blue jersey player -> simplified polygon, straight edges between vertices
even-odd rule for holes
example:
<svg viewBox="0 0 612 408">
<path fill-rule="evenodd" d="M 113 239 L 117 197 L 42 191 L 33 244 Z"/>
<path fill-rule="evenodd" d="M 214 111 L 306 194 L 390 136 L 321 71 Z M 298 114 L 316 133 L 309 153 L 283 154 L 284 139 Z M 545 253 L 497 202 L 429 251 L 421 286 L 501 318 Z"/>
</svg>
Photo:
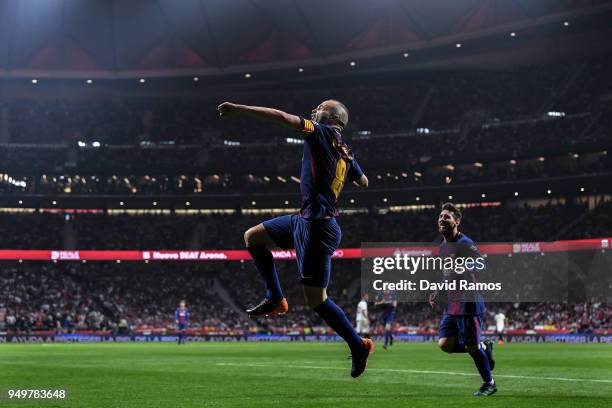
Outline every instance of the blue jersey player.
<svg viewBox="0 0 612 408">
<path fill-rule="evenodd" d="M 387 290 L 382 293 L 382 297 L 375 303 L 382 308 L 380 320 L 384 326 L 384 343 L 382 347 L 385 352 L 392 343 L 393 345 L 392 325 L 396 315 L 397 303 L 396 295 L 394 291 Z"/>
<path fill-rule="evenodd" d="M 481 388 L 473 395 L 478 396 L 489 396 L 496 392 L 497 388 L 491 372 L 494 367 L 495 362 L 493 358 L 492 341 L 480 341 L 482 322 L 482 315 L 484 311 L 484 302 L 480 293 L 473 291 L 453 291 L 446 291 L 446 304 L 444 314 L 440 323 L 438 345 L 442 351 L 449 353 L 469 353 L 473 360 L 483 381 Z M 481 257 L 473 241 L 458 230 L 461 219 L 461 212 L 453 203 L 445 203 L 438 217 L 438 229 L 444 239 L 440 246 L 439 256 L 443 258 L 471 257 L 475 259 Z M 461 279 L 475 282 L 477 278 L 477 269 L 473 268 L 461 274 L 453 273 L 445 273 L 445 281 Z M 438 302 L 440 297 L 438 292 L 433 292 L 430 296 L 430 303 L 433 308 Z"/>
<path fill-rule="evenodd" d="M 241 105 L 226 102 L 217 107 L 222 117 L 238 114 L 246 115 L 282 125 L 301 133 L 304 138 L 300 183 L 302 205 L 299 213 L 270 219 L 247 230 L 244 235 L 245 243 L 257 269 L 262 277 L 266 291 L 264 301 L 246 311 L 252 317 L 286 313 L 289 305 L 283 295 L 270 247 L 275 246 L 285 249 L 295 248 L 298 274 L 302 285 L 306 302 L 350 347 L 352 359 L 351 377 L 359 377 L 366 368 L 368 358 L 374 347 L 373 341 L 358 336 L 346 315 L 327 295 L 326 289 L 330 281 L 331 259 L 341 240 L 341 231 L 336 219 L 338 212 L 337 204 L 339 196 L 346 181 L 352 181 L 366 188 L 368 180 L 357 163 L 352 152 L 342 139 L 342 131 L 348 122 L 348 109 L 337 100 L 327 100 L 311 111 L 311 118 L 307 119 L 270 108 Z"/>
<path fill-rule="evenodd" d="M 186 332 L 188 328 L 190 319 L 190 315 L 189 310 L 186 306 L 186 301 L 182 300 L 179 305 L 179 306 L 175 311 L 175 322 L 177 325 L 177 329 L 179 333 L 178 340 L 178 344 L 186 344 Z"/>
</svg>

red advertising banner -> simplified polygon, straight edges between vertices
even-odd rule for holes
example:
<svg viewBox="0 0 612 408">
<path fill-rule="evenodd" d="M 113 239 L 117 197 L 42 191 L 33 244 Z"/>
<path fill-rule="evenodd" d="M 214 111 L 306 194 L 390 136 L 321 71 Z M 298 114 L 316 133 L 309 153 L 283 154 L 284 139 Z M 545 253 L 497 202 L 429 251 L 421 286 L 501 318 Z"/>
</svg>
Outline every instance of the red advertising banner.
<svg viewBox="0 0 612 408">
<path fill-rule="evenodd" d="M 27 250 L 1 249 L 0 254 L 0 260 L 74 261 L 239 261 L 252 259 L 246 250 L 148 250 L 144 251 L 132 250 Z M 511 243 L 478 244 L 479 249 L 482 254 L 509 254 L 543 252 L 555 252 L 564 251 L 609 249 L 612 244 L 612 238 L 591 239 L 545 242 Z M 392 256 L 405 253 L 413 254 L 436 255 L 439 247 L 432 245 L 404 246 L 400 244 L 396 246 L 389 245 L 381 248 L 368 248 L 364 255 L 369 257 L 380 256 Z M 358 259 L 362 257 L 362 248 L 343 248 L 335 251 L 333 257 L 341 259 Z M 273 252 L 274 258 L 284 260 L 295 259 L 295 250 L 279 250 Z"/>
</svg>

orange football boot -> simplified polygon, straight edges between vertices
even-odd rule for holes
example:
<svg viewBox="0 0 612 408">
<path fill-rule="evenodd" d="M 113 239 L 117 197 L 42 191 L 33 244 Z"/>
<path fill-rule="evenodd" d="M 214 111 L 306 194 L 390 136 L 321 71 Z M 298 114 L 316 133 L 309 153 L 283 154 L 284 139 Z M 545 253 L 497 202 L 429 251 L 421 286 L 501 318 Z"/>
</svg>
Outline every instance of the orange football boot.
<svg viewBox="0 0 612 408">
<path fill-rule="evenodd" d="M 288 304 L 287 300 L 283 297 L 280 301 L 272 301 L 266 298 L 261 303 L 254 307 L 246 310 L 247 314 L 251 317 L 269 316 L 277 314 L 285 314 L 288 310 Z"/>
</svg>

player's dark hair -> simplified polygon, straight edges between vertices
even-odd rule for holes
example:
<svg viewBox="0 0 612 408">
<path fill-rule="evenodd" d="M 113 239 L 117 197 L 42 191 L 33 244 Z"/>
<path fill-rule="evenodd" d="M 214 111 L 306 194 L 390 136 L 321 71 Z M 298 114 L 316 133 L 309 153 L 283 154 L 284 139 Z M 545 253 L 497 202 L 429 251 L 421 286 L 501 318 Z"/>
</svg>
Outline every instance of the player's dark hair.
<svg viewBox="0 0 612 408">
<path fill-rule="evenodd" d="M 349 118 L 349 114 L 348 109 L 343 103 L 337 100 L 332 100 L 335 104 L 334 110 L 332 113 L 332 117 L 337 121 L 338 121 L 342 128 L 346 127 L 348 123 Z"/>
<path fill-rule="evenodd" d="M 459 208 L 455 205 L 453 203 L 447 202 L 442 205 L 441 211 L 447 210 L 447 211 L 451 212 L 451 213 L 455 219 L 456 220 L 461 220 L 462 214 Z"/>
</svg>

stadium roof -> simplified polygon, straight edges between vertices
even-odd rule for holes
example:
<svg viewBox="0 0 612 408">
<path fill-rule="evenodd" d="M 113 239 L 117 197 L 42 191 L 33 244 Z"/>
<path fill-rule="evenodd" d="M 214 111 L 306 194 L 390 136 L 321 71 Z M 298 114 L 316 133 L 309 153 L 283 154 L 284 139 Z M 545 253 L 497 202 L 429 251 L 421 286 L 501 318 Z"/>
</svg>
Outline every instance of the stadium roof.
<svg viewBox="0 0 612 408">
<path fill-rule="evenodd" d="M 612 4 L 610 0 L 450 0 L 428 1 L 405 0 L 124 0 L 0 0 L 0 77 L 48 76 L 53 77 L 96 77 L 100 78 L 187 75 L 215 75 L 290 67 L 294 69 L 400 52 L 405 53 L 476 38 L 493 33 L 518 29 L 527 30 L 534 26 L 609 12 Z"/>
</svg>

